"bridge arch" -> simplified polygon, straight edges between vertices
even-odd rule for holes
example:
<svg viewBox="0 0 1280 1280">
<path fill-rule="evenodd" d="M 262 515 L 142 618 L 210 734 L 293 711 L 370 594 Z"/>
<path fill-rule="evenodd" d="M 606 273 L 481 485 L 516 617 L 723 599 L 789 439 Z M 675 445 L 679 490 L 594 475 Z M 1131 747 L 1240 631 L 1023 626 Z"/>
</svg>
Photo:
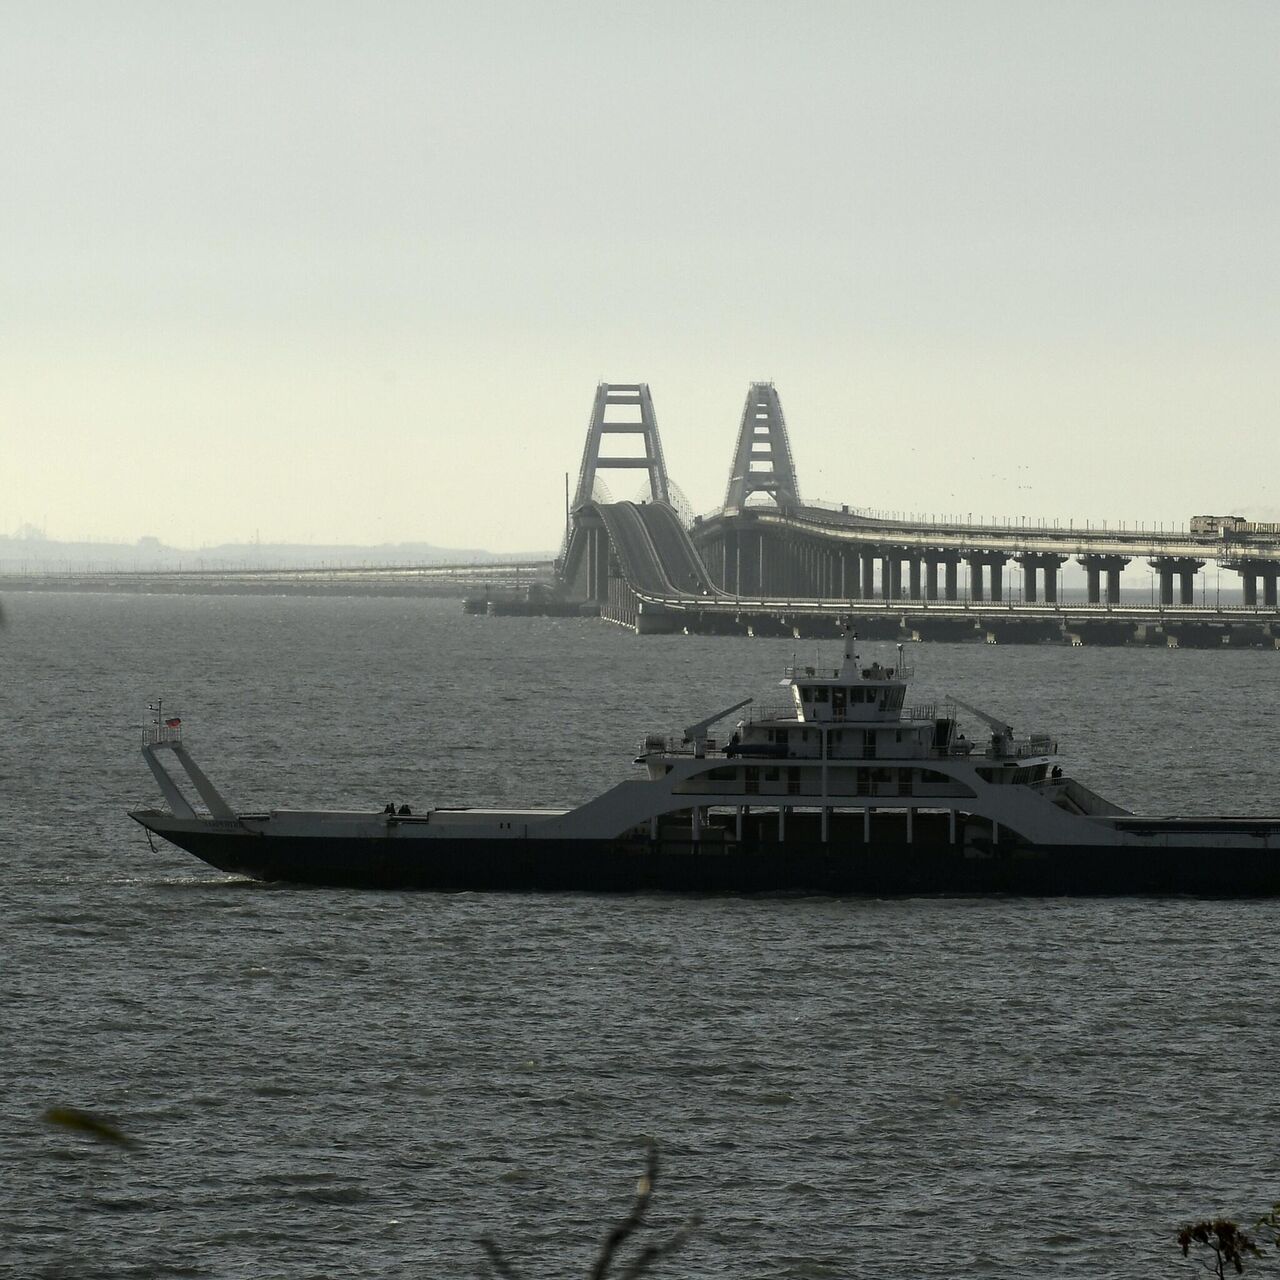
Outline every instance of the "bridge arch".
<svg viewBox="0 0 1280 1280">
<path fill-rule="evenodd" d="M 781 511 L 798 507 L 801 501 L 786 425 L 777 391 L 772 382 L 757 382 L 750 385 L 743 411 L 724 505 L 727 510 L 743 508 L 753 493 L 762 492 L 768 495 Z"/>
<path fill-rule="evenodd" d="M 670 485 L 649 387 L 646 383 L 628 384 L 611 384 L 601 382 L 597 387 L 573 505 L 574 512 L 595 500 L 594 490 L 597 471 L 605 469 L 641 469 L 647 472 L 651 502 L 670 502 Z M 601 457 L 601 450 L 606 437 L 638 437 L 642 451 L 630 453 L 615 452 Z"/>
</svg>

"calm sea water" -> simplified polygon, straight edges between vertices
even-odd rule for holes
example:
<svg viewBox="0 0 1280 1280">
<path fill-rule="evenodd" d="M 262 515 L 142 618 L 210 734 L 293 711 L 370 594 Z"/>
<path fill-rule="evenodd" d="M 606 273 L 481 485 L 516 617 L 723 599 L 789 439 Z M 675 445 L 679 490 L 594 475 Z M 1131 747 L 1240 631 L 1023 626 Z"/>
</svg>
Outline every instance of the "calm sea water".
<svg viewBox="0 0 1280 1280">
<path fill-rule="evenodd" d="M 773 699 L 781 665 L 813 642 L 636 636 L 594 621 L 466 618 L 455 602 L 10 595 L 0 639 L 0 919 L 4 923 L 0 1001 L 0 1273 L 27 1276 L 486 1276 L 477 1236 L 497 1237 L 524 1277 L 585 1275 L 605 1225 L 626 1208 L 647 1134 L 662 1145 L 654 1233 L 700 1212 L 706 1224 L 658 1274 L 682 1277 L 1079 1276 L 1180 1274 L 1172 1233 L 1182 1220 L 1218 1211 L 1254 1216 L 1280 1197 L 1280 1025 L 1275 948 L 1280 902 L 716 899 L 367 894 L 265 887 L 223 877 L 168 846 L 153 851 L 123 810 L 156 794 L 137 748 L 147 702 L 159 695 L 182 718 L 192 751 L 238 806 L 565 802 L 586 798 L 624 772 L 643 733 L 678 726 L 751 693 Z M 927 646 L 913 648 L 922 700 L 952 691 L 1027 728 L 1056 728 L 1077 774 L 1109 797 L 1158 812 L 1278 813 L 1280 654 Z M 57 1103 L 109 1113 L 139 1144 L 120 1153 L 41 1123 L 42 1110 Z"/>
</svg>

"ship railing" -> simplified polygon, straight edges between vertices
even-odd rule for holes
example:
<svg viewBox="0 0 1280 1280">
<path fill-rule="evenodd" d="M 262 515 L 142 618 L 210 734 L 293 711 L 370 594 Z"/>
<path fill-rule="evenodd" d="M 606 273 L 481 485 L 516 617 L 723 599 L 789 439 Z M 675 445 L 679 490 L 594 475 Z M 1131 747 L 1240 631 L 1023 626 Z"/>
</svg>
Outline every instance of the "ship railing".
<svg viewBox="0 0 1280 1280">
<path fill-rule="evenodd" d="M 810 711 L 810 718 L 800 720 L 793 702 L 770 705 L 754 704 L 741 715 L 741 724 L 781 721 L 799 727 L 819 727 L 835 725 L 842 727 L 883 726 L 897 722 L 915 722 L 936 720 L 938 713 L 937 704 L 918 704 L 897 709 L 889 719 L 885 713 L 866 704 L 855 704 L 840 712 L 831 709 L 828 703 L 820 717 Z M 869 709 L 877 714 L 867 715 Z"/>
<path fill-rule="evenodd" d="M 720 756 L 725 754 L 725 747 L 713 738 L 706 738 L 697 743 L 679 736 L 671 736 L 660 734 L 650 734 L 645 737 L 639 751 L 640 756 L 653 754 L 699 756 Z"/>
<path fill-rule="evenodd" d="M 915 667 L 902 664 L 895 666 L 886 666 L 875 664 L 868 667 L 860 667 L 859 671 L 864 678 L 876 680 L 909 680 L 915 677 Z M 803 664 L 785 665 L 783 671 L 784 678 L 793 680 L 810 678 L 823 679 L 840 679 L 841 669 Z"/>
<path fill-rule="evenodd" d="M 1050 735 L 1039 734 L 1020 739 L 1003 739 L 990 745 L 984 753 L 987 758 L 1024 758 L 1057 754 L 1057 743 Z"/>
<path fill-rule="evenodd" d="M 766 705 L 753 704 L 743 713 L 742 722 L 748 724 L 764 721 L 773 721 L 782 720 L 796 723 L 800 723 L 793 703 Z"/>
<path fill-rule="evenodd" d="M 181 726 L 169 726 L 163 725 L 149 725 L 143 730 L 142 739 L 143 745 L 154 745 L 181 742 L 182 738 L 182 731 Z"/>
</svg>

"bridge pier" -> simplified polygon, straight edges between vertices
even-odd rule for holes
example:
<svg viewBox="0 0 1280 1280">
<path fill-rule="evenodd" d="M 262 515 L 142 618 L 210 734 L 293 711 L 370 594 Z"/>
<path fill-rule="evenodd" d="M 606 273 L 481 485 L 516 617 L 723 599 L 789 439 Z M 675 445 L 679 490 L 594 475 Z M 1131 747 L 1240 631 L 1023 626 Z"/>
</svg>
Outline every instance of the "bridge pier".
<svg viewBox="0 0 1280 1280">
<path fill-rule="evenodd" d="M 875 569 L 875 554 L 873 550 L 863 550 L 859 557 L 861 564 L 861 599 L 874 599 L 875 595 L 874 577 Z"/>
<path fill-rule="evenodd" d="M 1090 604 L 1098 604 L 1102 602 L 1101 581 L 1102 573 L 1106 573 L 1106 603 L 1115 606 L 1120 605 L 1120 576 L 1123 568 L 1130 563 L 1130 557 L 1115 555 L 1085 554 L 1078 557 L 1078 563 L 1086 570 L 1087 590 L 1087 599 Z"/>
<path fill-rule="evenodd" d="M 902 562 L 898 553 L 894 552 L 886 556 L 882 563 L 884 570 L 883 580 L 886 600 L 899 600 L 902 595 Z"/>
<path fill-rule="evenodd" d="M 843 548 L 840 553 L 841 588 L 840 593 L 842 599 L 858 599 L 862 597 L 862 591 L 860 569 L 860 558 L 855 551 Z"/>
<path fill-rule="evenodd" d="M 929 551 L 924 554 L 923 558 L 925 566 L 925 599 L 935 601 L 939 599 L 939 579 L 938 570 L 941 565 L 945 568 L 944 591 L 946 600 L 955 601 L 958 597 L 958 568 L 960 557 L 958 553 L 950 552 Z"/>
<path fill-rule="evenodd" d="M 763 574 L 764 550 L 763 535 L 756 530 L 740 530 L 737 539 L 736 555 L 737 565 L 735 574 L 736 580 L 736 593 L 740 595 L 763 595 Z"/>
<path fill-rule="evenodd" d="M 1277 608 L 1277 577 L 1280 571 L 1274 563 L 1253 559 L 1243 559 L 1231 565 L 1241 575 L 1243 590 L 1243 602 L 1246 607 L 1256 608 L 1258 604 L 1258 581 L 1260 577 L 1263 585 L 1263 603 L 1266 608 Z"/>
<path fill-rule="evenodd" d="M 1179 578 L 1179 604 L 1183 606 L 1194 605 L 1195 574 L 1204 566 L 1205 561 L 1189 557 L 1155 557 L 1148 562 L 1157 570 L 1160 588 L 1160 605 L 1171 606 L 1174 602 L 1174 574 Z"/>
<path fill-rule="evenodd" d="M 980 601 L 984 598 L 983 591 L 983 571 L 984 561 L 981 556 L 972 556 L 968 558 L 969 570 L 969 597 L 971 601 Z"/>
<path fill-rule="evenodd" d="M 913 555 L 908 559 L 909 573 L 909 591 L 911 600 L 918 600 L 922 599 L 921 580 L 921 569 L 922 565 L 921 558 L 917 555 Z"/>
<path fill-rule="evenodd" d="M 1003 567 L 1009 557 L 1005 553 L 995 552 L 972 553 L 967 557 L 970 569 L 970 599 L 975 602 L 987 599 L 993 602 L 1003 601 Z M 989 594 L 984 595 L 984 569 L 989 572 Z"/>
<path fill-rule="evenodd" d="M 1067 557 L 1053 553 L 1032 553 L 1028 552 L 1018 557 L 1024 570 L 1024 600 L 1030 603 L 1037 601 L 1037 571 L 1043 571 L 1044 597 L 1046 603 L 1056 603 L 1058 596 L 1058 572 Z"/>
<path fill-rule="evenodd" d="M 735 528 L 730 531 L 726 538 L 727 560 L 725 582 L 725 589 L 737 594 L 742 593 L 742 545 L 744 538 L 743 531 Z"/>
</svg>

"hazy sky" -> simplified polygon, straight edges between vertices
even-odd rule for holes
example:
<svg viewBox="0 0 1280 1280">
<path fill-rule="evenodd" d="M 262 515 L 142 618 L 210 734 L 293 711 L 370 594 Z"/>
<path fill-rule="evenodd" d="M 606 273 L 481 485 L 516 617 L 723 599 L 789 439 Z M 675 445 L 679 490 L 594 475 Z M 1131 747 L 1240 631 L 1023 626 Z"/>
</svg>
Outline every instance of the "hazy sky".
<svg viewBox="0 0 1280 1280">
<path fill-rule="evenodd" d="M 160 537 L 179 546 L 247 539 L 550 548 L 560 540 L 564 471 L 576 472 L 596 381 L 649 381 L 672 475 L 698 511 L 720 504 L 748 382 L 777 381 L 805 497 L 921 511 L 1180 521 L 1196 512 L 1280 513 L 1280 10 L 1277 0 L 1131 3 L 801 3 L 376 3 L 11 2 L 0 9 L 0 534 L 30 520 L 60 539 Z M 630 498 L 639 473 L 611 487 Z"/>
</svg>

